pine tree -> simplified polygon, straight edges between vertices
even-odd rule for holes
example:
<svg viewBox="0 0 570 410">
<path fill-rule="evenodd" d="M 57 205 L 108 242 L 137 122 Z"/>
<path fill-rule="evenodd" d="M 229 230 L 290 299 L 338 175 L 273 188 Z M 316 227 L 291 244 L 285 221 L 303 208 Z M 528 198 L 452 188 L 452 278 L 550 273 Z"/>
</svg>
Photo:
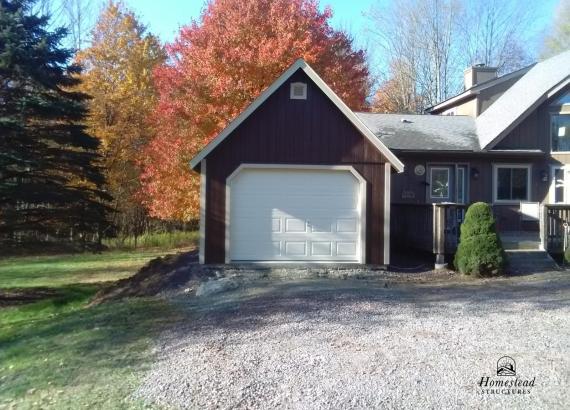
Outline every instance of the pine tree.
<svg viewBox="0 0 570 410">
<path fill-rule="evenodd" d="M 60 46 L 67 33 L 64 28 L 48 31 L 49 16 L 34 15 L 31 10 L 34 0 L 0 0 L 0 245 L 24 245 L 34 241 L 60 242 L 69 239 L 83 243 L 98 238 L 106 220 L 108 195 L 99 188 L 104 182 L 99 163 L 98 140 L 87 134 L 83 122 L 87 114 L 85 103 L 88 97 L 84 94 L 69 90 L 78 85 L 79 67 L 70 63 L 73 52 Z"/>
</svg>

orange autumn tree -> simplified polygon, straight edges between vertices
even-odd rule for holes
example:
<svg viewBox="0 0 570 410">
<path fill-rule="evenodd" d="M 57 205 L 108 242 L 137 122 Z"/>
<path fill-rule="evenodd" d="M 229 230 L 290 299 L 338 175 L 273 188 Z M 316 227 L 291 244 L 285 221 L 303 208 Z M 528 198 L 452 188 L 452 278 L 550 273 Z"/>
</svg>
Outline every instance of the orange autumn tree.
<svg viewBox="0 0 570 410">
<path fill-rule="evenodd" d="M 198 20 L 181 29 L 178 38 L 167 46 L 168 62 L 155 70 L 155 81 L 159 95 L 158 104 L 151 118 L 156 134 L 144 151 L 141 197 L 152 215 L 164 219 L 190 220 L 199 214 L 199 177 L 189 169 L 189 160 L 300 56 L 310 63 L 335 92 L 353 109 L 360 110 L 365 108 L 370 85 L 368 68 L 364 51 L 354 49 L 351 39 L 343 32 L 335 30 L 329 24 L 332 13 L 329 7 L 320 12 L 317 0 L 210 0 Z"/>
<path fill-rule="evenodd" d="M 91 36 L 90 46 L 77 54 L 77 61 L 85 67 L 79 89 L 91 96 L 89 103 L 89 114 L 87 123 L 90 133 L 100 140 L 108 185 L 107 189 L 113 194 L 115 211 L 114 222 L 124 234 L 137 234 L 132 231 L 145 221 L 145 209 L 141 207 L 137 194 L 140 189 L 138 159 L 141 148 L 147 144 L 152 135 L 148 125 L 148 119 L 157 102 L 157 94 L 154 86 L 153 69 L 165 61 L 165 53 L 158 39 L 147 31 L 132 12 L 121 2 L 109 1 L 100 14 Z"/>
</svg>

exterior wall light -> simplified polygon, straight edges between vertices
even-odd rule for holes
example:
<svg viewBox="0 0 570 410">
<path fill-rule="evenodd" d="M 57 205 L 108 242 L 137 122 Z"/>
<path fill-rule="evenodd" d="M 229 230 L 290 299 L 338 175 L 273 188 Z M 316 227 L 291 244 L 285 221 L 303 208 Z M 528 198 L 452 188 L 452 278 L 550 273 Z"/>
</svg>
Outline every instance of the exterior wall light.
<svg viewBox="0 0 570 410">
<path fill-rule="evenodd" d="M 473 180 L 478 180 L 480 175 L 479 170 L 476 168 L 472 168 L 471 171 L 471 176 Z"/>
</svg>

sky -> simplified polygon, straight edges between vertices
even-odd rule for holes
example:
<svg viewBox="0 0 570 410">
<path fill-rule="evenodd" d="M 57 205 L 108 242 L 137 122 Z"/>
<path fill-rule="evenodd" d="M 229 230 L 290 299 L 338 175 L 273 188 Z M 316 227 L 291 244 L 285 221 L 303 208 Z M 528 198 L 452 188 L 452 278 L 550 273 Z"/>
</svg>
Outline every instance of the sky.
<svg viewBox="0 0 570 410">
<path fill-rule="evenodd" d="M 127 0 L 126 2 L 148 26 L 150 31 L 158 35 L 164 41 L 173 41 L 180 27 L 199 17 L 200 13 L 205 1 L 201 0 Z M 367 22 L 364 13 L 370 10 L 373 5 L 387 1 L 385 0 L 320 0 L 322 9 L 327 5 L 331 6 L 334 14 L 332 21 L 333 27 L 348 29 L 355 37 L 359 44 L 364 42 L 364 33 Z"/>
<path fill-rule="evenodd" d="M 367 16 L 373 8 L 383 8 L 390 2 L 399 0 L 320 0 L 321 9 L 328 5 L 332 8 L 333 16 L 331 23 L 334 28 L 347 30 L 353 37 L 355 46 L 366 50 L 370 58 L 373 74 L 385 69 L 381 53 L 378 49 L 374 47 L 374 42 L 370 34 L 371 20 Z M 126 0 L 125 2 L 139 17 L 149 30 L 160 37 L 162 41 L 167 42 L 174 40 L 181 26 L 188 24 L 193 19 L 198 19 L 205 2 L 204 0 Z M 528 46 L 538 55 L 542 37 L 551 23 L 559 0 L 509 0 L 519 2 L 522 8 L 532 4 L 535 8 L 535 17 L 533 26 L 527 28 L 534 40 Z M 476 2 L 481 0 L 467 0 Z"/>
<path fill-rule="evenodd" d="M 164 41 L 173 41 L 180 27 L 199 17 L 205 1 L 200 0 L 128 0 L 125 2 L 140 16 L 141 20 L 147 24 L 151 32 L 155 33 Z M 366 15 L 373 7 L 383 7 L 391 0 L 320 0 L 322 9 L 327 5 L 333 9 L 332 27 L 347 29 L 354 37 L 356 43 L 363 48 L 368 45 L 367 32 L 370 22 Z M 520 0 L 521 8 L 533 3 L 536 8 L 535 25 L 533 29 L 538 31 L 546 28 L 550 22 L 559 0 Z"/>
</svg>

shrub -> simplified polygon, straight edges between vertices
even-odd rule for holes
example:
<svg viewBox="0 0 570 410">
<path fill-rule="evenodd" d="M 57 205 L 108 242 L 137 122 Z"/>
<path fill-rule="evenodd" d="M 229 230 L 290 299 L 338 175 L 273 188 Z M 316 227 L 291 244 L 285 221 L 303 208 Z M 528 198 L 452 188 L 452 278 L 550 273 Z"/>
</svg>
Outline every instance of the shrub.
<svg viewBox="0 0 570 410">
<path fill-rule="evenodd" d="M 467 275 L 471 274 L 483 276 L 493 276 L 503 274 L 506 263 L 506 256 L 499 237 L 496 231 L 495 222 L 490 205 L 482 202 L 478 202 L 471 205 L 466 213 L 465 220 L 461 226 L 460 242 L 455 257 L 454 263 L 456 268 L 462 273 Z"/>
</svg>

